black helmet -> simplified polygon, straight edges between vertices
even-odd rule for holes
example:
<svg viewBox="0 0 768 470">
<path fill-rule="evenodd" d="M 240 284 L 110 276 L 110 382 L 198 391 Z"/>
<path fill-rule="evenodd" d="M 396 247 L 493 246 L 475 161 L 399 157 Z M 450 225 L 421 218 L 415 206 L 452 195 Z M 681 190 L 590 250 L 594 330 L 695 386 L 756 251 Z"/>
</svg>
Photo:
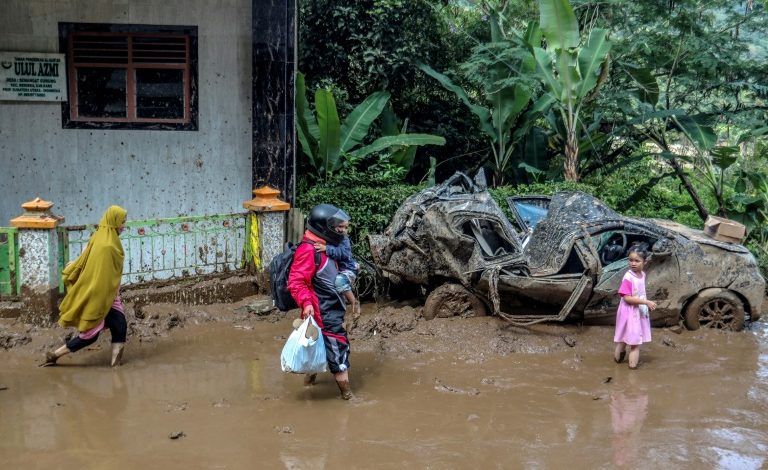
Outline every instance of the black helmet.
<svg viewBox="0 0 768 470">
<path fill-rule="evenodd" d="M 316 206 L 311 210 L 307 219 L 307 229 L 327 242 L 336 245 L 340 244 L 343 239 L 343 234 L 338 233 L 334 228 L 342 222 L 349 221 L 350 217 L 342 210 L 330 204 L 321 204 Z"/>
</svg>

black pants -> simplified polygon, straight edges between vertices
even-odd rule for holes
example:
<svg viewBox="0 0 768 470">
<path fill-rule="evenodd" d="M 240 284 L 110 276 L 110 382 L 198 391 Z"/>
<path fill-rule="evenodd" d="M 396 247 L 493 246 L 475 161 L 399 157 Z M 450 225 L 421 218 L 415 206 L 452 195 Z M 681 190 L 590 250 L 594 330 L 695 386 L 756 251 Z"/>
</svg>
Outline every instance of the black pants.
<svg viewBox="0 0 768 470">
<path fill-rule="evenodd" d="M 111 343 L 123 343 L 126 341 L 127 329 L 127 323 L 123 313 L 113 308 L 112 307 L 105 318 L 105 327 L 110 329 L 111 334 Z M 94 343 L 98 338 L 100 332 L 89 339 L 81 339 L 78 335 L 71 339 L 66 345 L 70 352 L 74 352 Z"/>
<path fill-rule="evenodd" d="M 350 366 L 349 358 L 350 352 L 350 348 L 348 336 L 343 325 L 345 314 L 344 310 L 333 310 L 322 314 L 323 331 L 333 334 L 331 335 L 323 335 L 324 342 L 326 350 L 326 358 L 330 372 L 335 374 L 347 370 Z"/>
</svg>

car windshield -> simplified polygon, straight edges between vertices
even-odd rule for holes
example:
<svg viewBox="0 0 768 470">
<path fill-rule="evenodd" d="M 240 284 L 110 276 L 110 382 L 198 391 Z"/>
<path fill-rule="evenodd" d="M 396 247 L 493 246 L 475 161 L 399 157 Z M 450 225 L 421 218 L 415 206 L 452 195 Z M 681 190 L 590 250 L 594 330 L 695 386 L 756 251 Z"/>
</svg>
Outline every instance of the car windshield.
<svg viewBox="0 0 768 470">
<path fill-rule="evenodd" d="M 533 229 L 539 221 L 546 217 L 549 208 L 543 206 L 539 203 L 526 200 L 524 201 L 513 201 L 513 203 L 517 213 L 528 228 Z"/>
</svg>

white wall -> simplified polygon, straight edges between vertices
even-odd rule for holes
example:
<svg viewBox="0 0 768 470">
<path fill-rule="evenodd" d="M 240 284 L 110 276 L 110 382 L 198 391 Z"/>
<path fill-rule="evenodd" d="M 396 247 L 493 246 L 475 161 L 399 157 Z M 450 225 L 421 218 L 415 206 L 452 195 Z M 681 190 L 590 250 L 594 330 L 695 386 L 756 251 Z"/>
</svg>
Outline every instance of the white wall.
<svg viewBox="0 0 768 470">
<path fill-rule="evenodd" d="M 198 26 L 198 131 L 96 130 L 62 129 L 61 103 L 0 102 L 0 226 L 7 226 L 10 219 L 22 213 L 20 204 L 37 196 L 55 203 L 53 212 L 66 217 L 65 225 L 97 222 L 107 206 L 117 204 L 127 208 L 130 220 L 187 215 L 197 215 L 243 211 L 241 202 L 251 197 L 251 0 L 1 0 L 0 5 L 0 51 L 59 52 L 58 22 L 74 22 L 185 25 Z"/>
</svg>

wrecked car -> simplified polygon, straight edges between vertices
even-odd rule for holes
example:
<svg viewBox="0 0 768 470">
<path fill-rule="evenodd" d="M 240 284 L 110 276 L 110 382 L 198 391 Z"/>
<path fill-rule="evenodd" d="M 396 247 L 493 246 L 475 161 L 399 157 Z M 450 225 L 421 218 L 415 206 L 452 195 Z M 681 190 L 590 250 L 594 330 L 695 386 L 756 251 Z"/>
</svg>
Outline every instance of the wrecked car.
<svg viewBox="0 0 768 470">
<path fill-rule="evenodd" d="M 653 326 L 675 326 L 682 320 L 690 330 L 705 326 L 741 331 L 746 321 L 759 319 L 765 292 L 765 284 L 754 257 L 744 246 L 714 240 L 702 232 L 667 220 L 631 218 L 620 215 L 592 196 L 581 192 L 560 192 L 550 196 L 525 196 L 508 198 L 509 219 L 487 191 L 481 172 L 475 181 L 460 172 L 441 184 L 428 188 L 408 198 L 397 211 L 383 235 L 368 236 L 374 264 L 393 286 L 419 285 L 426 296 L 424 318 L 483 315 L 490 311 L 518 325 L 528 325 L 540 322 L 569 320 L 594 324 L 613 324 L 620 297 L 616 294 L 622 278 L 628 267 L 627 250 L 635 242 L 647 242 L 652 254 L 646 266 L 648 296 L 659 305 L 650 315 Z"/>
</svg>

